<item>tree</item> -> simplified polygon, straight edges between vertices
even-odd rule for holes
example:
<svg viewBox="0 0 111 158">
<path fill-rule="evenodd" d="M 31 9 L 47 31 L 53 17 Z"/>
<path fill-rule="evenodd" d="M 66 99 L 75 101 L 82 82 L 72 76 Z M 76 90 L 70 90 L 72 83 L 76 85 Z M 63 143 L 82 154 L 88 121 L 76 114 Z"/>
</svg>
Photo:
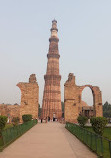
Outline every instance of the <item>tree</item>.
<svg viewBox="0 0 111 158">
<path fill-rule="evenodd" d="M 63 101 L 61 103 L 62 107 L 62 111 L 64 114 L 64 102 Z"/>
<path fill-rule="evenodd" d="M 62 108 L 62 116 L 64 119 L 64 102 L 62 100 L 61 104 Z"/>
<path fill-rule="evenodd" d="M 104 117 L 93 117 L 90 119 L 91 125 L 92 123 L 92 127 L 94 131 L 94 132 L 102 136 L 103 134 L 104 129 L 107 123 L 107 119 Z"/>
<path fill-rule="evenodd" d="M 40 104 L 38 104 L 38 117 L 40 118 L 41 117 L 42 109 L 40 106 Z"/>
<path fill-rule="evenodd" d="M 104 105 L 103 106 L 103 116 L 109 118 L 111 118 L 111 104 L 110 104 L 106 101 Z"/>
<path fill-rule="evenodd" d="M 5 126 L 7 122 L 7 117 L 6 116 L 2 116 L 1 114 L 0 119 L 0 134 L 1 132 Z"/>
<path fill-rule="evenodd" d="M 78 122 L 80 126 L 84 128 L 84 127 L 88 120 L 88 118 L 84 116 L 80 115 L 79 115 L 77 119 Z"/>
</svg>

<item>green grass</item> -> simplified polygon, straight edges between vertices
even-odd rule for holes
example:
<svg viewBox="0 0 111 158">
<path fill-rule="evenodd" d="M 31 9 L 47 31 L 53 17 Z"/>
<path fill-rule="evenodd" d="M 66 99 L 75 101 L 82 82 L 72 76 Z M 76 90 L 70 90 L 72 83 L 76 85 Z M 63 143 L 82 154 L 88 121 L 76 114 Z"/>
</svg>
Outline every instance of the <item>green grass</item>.
<svg viewBox="0 0 111 158">
<path fill-rule="evenodd" d="M 110 140 L 111 140 L 111 127 L 105 127 L 103 135 L 103 137 L 107 138 L 105 139 L 104 138 L 103 141 L 104 157 L 106 158 L 110 158 L 109 147 L 109 142 L 106 140 L 107 139 Z M 86 129 L 94 133 L 93 129 L 91 128 L 93 127 L 85 127 Z"/>
<path fill-rule="evenodd" d="M 101 154 L 102 156 L 102 150 L 103 152 L 103 154 L 104 158 L 110 158 L 109 142 L 110 141 L 106 140 L 107 139 L 111 140 L 111 127 L 106 127 L 104 130 L 103 136 L 102 140 L 101 137 L 97 136 L 94 132 L 92 128 L 93 127 L 85 127 L 86 130 L 85 130 L 82 128 L 78 126 L 73 124 L 68 124 L 71 126 L 67 127 L 66 125 L 66 127 L 70 132 L 78 137 L 78 139 L 79 139 L 88 146 L 100 156 Z M 100 144 L 103 144 L 103 150 L 102 149 L 102 145 Z"/>
<path fill-rule="evenodd" d="M 111 140 L 111 127 L 105 127 L 104 131 L 103 136 L 104 137 L 110 140 Z M 94 132 L 92 128 L 93 127 L 85 127 L 86 129 L 92 132 Z"/>
<path fill-rule="evenodd" d="M 104 157 L 106 158 L 110 158 L 109 145 L 109 143 L 106 139 L 111 140 L 111 127 L 105 127 L 103 135 L 103 137 L 107 138 L 105 139 L 103 139 L 103 143 Z M 92 128 L 93 127 L 85 127 L 86 129 L 94 133 L 94 132 Z"/>
<path fill-rule="evenodd" d="M 13 127 L 13 124 L 6 124 L 3 130 L 5 130 L 5 129 Z"/>
</svg>

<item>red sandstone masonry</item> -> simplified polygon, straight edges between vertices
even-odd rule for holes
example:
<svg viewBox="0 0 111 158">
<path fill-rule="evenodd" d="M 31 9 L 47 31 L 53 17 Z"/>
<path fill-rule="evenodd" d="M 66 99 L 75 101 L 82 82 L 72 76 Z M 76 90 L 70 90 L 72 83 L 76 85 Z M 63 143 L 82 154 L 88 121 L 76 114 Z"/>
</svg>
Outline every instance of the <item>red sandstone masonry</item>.
<svg viewBox="0 0 111 158">
<path fill-rule="evenodd" d="M 62 115 L 61 102 L 61 96 L 60 83 L 61 77 L 59 73 L 59 57 L 60 57 L 58 49 L 58 42 L 59 40 L 57 36 L 57 30 L 58 32 L 57 26 L 57 22 L 55 19 L 53 22 L 52 20 L 51 36 L 49 40 L 50 42 L 49 47 L 49 51 L 47 55 L 48 58 L 47 69 L 46 75 L 44 75 L 45 82 L 43 98 L 42 109 L 42 116 L 43 118 L 50 117 L 52 119 L 53 119 L 53 115 L 55 115 L 55 117 L 59 119 Z"/>
<path fill-rule="evenodd" d="M 16 85 L 20 88 L 21 92 L 21 98 L 20 113 L 20 119 L 22 122 L 22 115 L 27 114 L 31 114 L 33 118 L 34 119 L 38 118 L 38 109 L 39 93 L 39 87 L 37 81 L 36 83 L 36 79 L 35 74 L 32 74 L 31 76 L 30 74 L 29 83 L 27 83 L 21 82 Z"/>
<path fill-rule="evenodd" d="M 15 117 L 19 117 L 21 122 L 22 122 L 22 115 L 27 114 L 31 114 L 34 119 L 38 118 L 38 109 L 39 93 L 39 87 L 37 81 L 36 83 L 36 78 L 35 74 L 31 74 L 29 79 L 29 83 L 27 83 L 21 82 L 16 85 L 20 88 L 21 92 L 21 105 L 12 105 L 0 104 L 0 115 L 4 115 L 8 117 L 9 118 L 9 122 L 11 122 L 12 118 Z"/>
<path fill-rule="evenodd" d="M 67 81 L 65 82 L 64 87 L 64 95 L 65 111 L 65 121 L 72 122 L 77 122 L 77 118 L 79 115 L 81 111 L 82 102 L 81 98 L 82 92 L 85 87 L 89 87 L 92 91 L 93 96 L 94 100 L 93 110 L 94 114 L 94 116 L 98 117 L 99 116 L 103 116 L 102 101 L 102 95 L 100 90 L 99 87 L 90 85 L 78 86 L 75 84 L 75 76 L 71 73 L 70 73 Z"/>
<path fill-rule="evenodd" d="M 15 117 L 20 117 L 20 105 L 12 105 L 4 104 L 0 104 L 0 115 L 3 115 L 8 117 L 9 123 L 11 123 L 12 118 Z"/>
</svg>

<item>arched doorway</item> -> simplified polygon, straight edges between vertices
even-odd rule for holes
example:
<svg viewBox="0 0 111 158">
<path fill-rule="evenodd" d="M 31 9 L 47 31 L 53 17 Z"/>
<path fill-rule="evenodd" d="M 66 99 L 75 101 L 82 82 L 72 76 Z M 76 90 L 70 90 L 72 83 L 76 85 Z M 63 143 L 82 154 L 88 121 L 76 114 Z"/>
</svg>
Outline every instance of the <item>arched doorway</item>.
<svg viewBox="0 0 111 158">
<path fill-rule="evenodd" d="M 93 98 L 93 115 L 97 117 L 99 116 L 103 116 L 102 105 L 102 95 L 100 90 L 98 86 L 87 85 L 81 86 L 76 85 L 75 81 L 75 77 L 71 72 L 68 77 L 68 80 L 65 82 L 64 87 L 64 95 L 65 111 L 65 121 L 70 122 L 77 122 L 77 119 L 79 115 L 82 110 L 82 90 L 83 92 L 84 88 L 89 87 L 91 89 Z"/>
<path fill-rule="evenodd" d="M 89 118 L 92 118 L 90 117 L 94 116 L 94 106 L 93 106 L 95 103 L 95 99 L 94 92 L 92 88 L 92 86 L 88 85 L 87 85 L 83 87 L 81 93 L 81 100 L 80 107 L 81 105 L 80 110 L 80 115 L 83 115 Z"/>
<path fill-rule="evenodd" d="M 89 87 L 85 87 L 82 92 L 81 99 L 83 102 L 82 106 L 93 106 L 94 103 L 92 102 L 94 102 L 93 97 L 94 99 L 92 91 Z"/>
</svg>

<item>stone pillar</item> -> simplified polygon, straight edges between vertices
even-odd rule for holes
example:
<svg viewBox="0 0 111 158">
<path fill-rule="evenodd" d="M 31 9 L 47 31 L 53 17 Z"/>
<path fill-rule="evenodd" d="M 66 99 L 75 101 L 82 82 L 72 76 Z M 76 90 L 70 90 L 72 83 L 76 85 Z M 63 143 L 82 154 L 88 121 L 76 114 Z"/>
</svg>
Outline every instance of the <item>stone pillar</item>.
<svg viewBox="0 0 111 158">
<path fill-rule="evenodd" d="M 20 120 L 22 123 L 22 115 L 27 114 L 31 114 L 33 118 L 34 119 L 38 118 L 38 109 L 39 93 L 39 87 L 37 81 L 36 83 L 36 78 L 35 74 L 32 74 L 31 76 L 30 74 L 29 83 L 27 83 L 21 82 L 16 85 L 20 88 L 21 92 L 21 98 L 20 113 Z"/>
<path fill-rule="evenodd" d="M 99 88 L 100 87 L 95 86 L 93 87 L 94 95 L 94 107 L 95 115 L 96 117 L 100 117 L 101 116 L 102 117 L 103 116 L 103 112 L 102 99 L 102 94 Z"/>
</svg>

